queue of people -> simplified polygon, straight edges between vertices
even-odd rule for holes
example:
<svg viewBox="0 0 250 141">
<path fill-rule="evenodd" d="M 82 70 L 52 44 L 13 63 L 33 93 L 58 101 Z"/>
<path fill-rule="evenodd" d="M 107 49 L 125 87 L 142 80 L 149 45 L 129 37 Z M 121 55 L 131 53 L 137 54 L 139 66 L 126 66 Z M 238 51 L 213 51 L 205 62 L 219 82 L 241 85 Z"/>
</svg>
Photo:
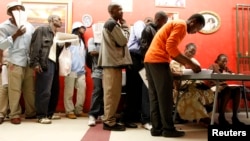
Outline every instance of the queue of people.
<svg viewBox="0 0 250 141">
<path fill-rule="evenodd" d="M 86 28 L 81 22 L 73 22 L 72 34 L 76 36 L 78 44 L 74 44 L 70 42 L 57 43 L 57 34 L 62 25 L 61 18 L 57 15 L 50 15 L 48 18 L 48 24 L 35 29 L 29 22 L 21 26 L 16 21 L 16 12 L 25 13 L 25 8 L 20 2 L 12 2 L 7 5 L 7 13 L 10 17 L 9 19 L 0 24 L 0 62 L 3 70 L 5 65 L 7 67 L 8 85 L 0 85 L 0 124 L 4 122 L 5 117 L 9 116 L 11 124 L 20 124 L 22 111 L 19 103 L 22 94 L 25 102 L 25 110 L 24 114 L 26 119 L 37 119 L 37 123 L 48 124 L 52 123 L 52 119 L 61 119 L 55 114 L 59 96 L 59 55 L 64 47 L 70 50 L 72 57 L 72 63 L 69 74 L 64 77 L 64 104 L 66 117 L 72 119 L 84 116 L 83 109 L 86 93 L 86 57 L 88 53 L 92 56 L 91 76 L 94 83 L 94 88 L 92 94 L 88 125 L 92 127 L 97 124 L 99 118 L 102 122 L 104 130 L 117 131 L 124 131 L 128 128 L 137 128 L 136 122 L 141 122 L 144 128 L 150 131 L 151 136 L 176 137 L 185 136 L 185 132 L 176 129 L 174 123 L 173 114 L 173 106 L 176 104 L 178 112 L 181 118 L 185 120 L 194 120 L 202 122 L 206 124 L 210 123 L 209 109 L 214 101 L 213 81 L 198 81 L 194 82 L 186 81 L 182 81 L 180 85 L 175 82 L 173 78 L 174 75 L 181 75 L 182 70 L 189 67 L 193 72 L 197 73 L 201 71 L 201 67 L 198 61 L 193 58 L 196 52 L 196 45 L 193 43 L 188 44 L 182 54 L 178 46 L 187 34 L 194 34 L 202 29 L 205 25 L 205 18 L 200 14 L 193 14 L 186 20 L 179 19 L 167 22 L 168 18 L 164 11 L 160 11 L 155 14 L 154 20 L 139 21 L 135 23 L 133 28 L 130 30 L 123 16 L 122 6 L 116 3 L 112 3 L 108 5 L 108 12 L 111 16 L 104 24 L 102 31 L 102 38 L 101 42 L 95 42 L 94 38 L 90 38 L 87 45 L 84 41 L 84 35 Z M 220 125 L 230 125 L 225 116 L 225 109 L 230 98 L 233 99 L 233 109 L 232 124 L 237 125 L 246 125 L 239 120 L 237 114 L 240 101 L 240 87 L 230 87 L 223 81 L 220 86 L 219 99 L 219 116 L 218 120 Z M 127 75 L 125 109 L 124 107 L 121 123 L 117 118 L 116 114 L 121 97 L 122 87 L 122 72 L 125 68 Z M 214 63 L 209 68 L 215 73 L 231 72 L 226 65 L 228 57 L 224 54 L 220 54 Z M 186 84 L 187 94 L 183 93 L 177 104 L 174 99 L 175 91 Z M 143 82 L 139 72 L 144 66 L 146 71 L 146 76 L 148 83 L 148 88 Z M 73 99 L 74 89 L 76 89 L 76 104 L 74 104 Z M 0 80 L 3 84 L 3 77 L 1 74 Z M 7 49 L 8 55 L 3 55 Z"/>
</svg>

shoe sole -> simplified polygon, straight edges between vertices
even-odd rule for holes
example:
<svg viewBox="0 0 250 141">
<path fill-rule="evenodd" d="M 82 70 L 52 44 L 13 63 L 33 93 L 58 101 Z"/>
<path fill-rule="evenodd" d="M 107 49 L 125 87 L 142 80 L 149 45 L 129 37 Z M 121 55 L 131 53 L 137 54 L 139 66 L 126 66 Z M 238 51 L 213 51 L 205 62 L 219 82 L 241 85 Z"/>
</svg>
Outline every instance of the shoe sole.
<svg viewBox="0 0 250 141">
<path fill-rule="evenodd" d="M 95 124 L 88 124 L 88 126 L 89 126 L 93 127 L 97 125 Z"/>
<path fill-rule="evenodd" d="M 103 128 L 104 130 L 113 131 L 125 131 L 126 129 L 127 128 L 121 129 L 113 129 L 107 128 Z"/>
<path fill-rule="evenodd" d="M 53 122 L 39 122 L 37 123 L 44 124 L 51 124 Z"/>
<path fill-rule="evenodd" d="M 164 137 L 181 137 L 185 135 L 185 133 L 183 132 L 178 132 L 174 133 L 165 133 L 161 135 Z"/>
<path fill-rule="evenodd" d="M 66 118 L 73 119 L 77 119 L 77 117 L 68 117 Z"/>
<path fill-rule="evenodd" d="M 116 131 L 125 131 L 127 129 L 124 127 L 117 128 L 115 127 L 108 127 L 108 125 L 104 125 L 103 128 L 103 130 Z"/>
</svg>

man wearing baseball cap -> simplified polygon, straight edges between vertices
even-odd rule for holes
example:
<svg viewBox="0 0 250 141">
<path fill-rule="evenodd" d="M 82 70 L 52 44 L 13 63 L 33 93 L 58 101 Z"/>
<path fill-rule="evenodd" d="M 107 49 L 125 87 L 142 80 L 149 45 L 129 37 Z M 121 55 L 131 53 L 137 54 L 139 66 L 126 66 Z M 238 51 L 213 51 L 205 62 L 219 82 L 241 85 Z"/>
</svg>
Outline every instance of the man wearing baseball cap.
<svg viewBox="0 0 250 141">
<path fill-rule="evenodd" d="M 79 39 L 79 45 L 74 45 L 72 44 L 68 47 L 72 55 L 71 60 L 72 58 L 71 70 L 69 75 L 65 76 L 64 83 L 65 84 L 64 91 L 64 104 L 66 115 L 67 118 L 71 119 L 75 119 L 78 117 L 82 117 L 87 115 L 83 112 L 83 108 L 85 100 L 86 94 L 86 68 L 85 64 L 86 56 L 86 46 L 84 42 L 84 37 L 83 37 L 86 30 L 82 22 L 74 22 L 72 28 L 72 34 L 77 35 Z M 73 98 L 74 92 L 74 88 L 77 90 L 76 95 L 76 101 L 74 105 Z"/>
<path fill-rule="evenodd" d="M 41 26 L 37 28 L 32 36 L 30 47 L 31 48 L 30 55 L 30 67 L 34 70 L 36 75 L 35 88 L 36 93 L 35 97 L 36 101 L 36 114 L 38 121 L 38 123 L 43 124 L 50 124 L 52 123 L 51 119 L 60 119 L 61 117 L 57 115 L 54 115 L 57 106 L 59 95 L 59 65 L 58 60 L 60 49 L 54 40 L 55 36 L 62 24 L 61 18 L 57 15 L 50 15 L 48 18 L 48 24 Z"/>
<path fill-rule="evenodd" d="M 24 11 L 25 11 L 25 9 L 23 5 L 19 2 L 14 1 L 7 4 L 7 13 L 10 17 L 11 15 L 11 13 L 12 9 L 17 7 L 18 5 L 20 9 Z"/>
<path fill-rule="evenodd" d="M 29 57 L 29 46 L 31 41 L 31 37 L 35 29 L 29 22 L 25 21 L 23 15 L 27 18 L 24 7 L 21 3 L 13 1 L 7 4 L 7 14 L 11 17 L 0 24 L 0 49 L 3 50 L 8 49 L 8 63 L 7 67 L 8 75 L 8 94 L 5 94 L 0 97 L 0 121 L 2 121 L 6 115 L 7 108 L 8 106 L 6 101 L 9 101 L 9 106 L 10 110 L 9 117 L 12 124 L 21 124 L 21 116 L 20 118 L 22 112 L 21 108 L 19 104 L 22 92 L 25 103 L 25 118 L 34 118 L 36 114 L 35 109 L 35 101 L 34 80 L 34 76 L 33 69 L 30 68 L 28 64 Z"/>
</svg>

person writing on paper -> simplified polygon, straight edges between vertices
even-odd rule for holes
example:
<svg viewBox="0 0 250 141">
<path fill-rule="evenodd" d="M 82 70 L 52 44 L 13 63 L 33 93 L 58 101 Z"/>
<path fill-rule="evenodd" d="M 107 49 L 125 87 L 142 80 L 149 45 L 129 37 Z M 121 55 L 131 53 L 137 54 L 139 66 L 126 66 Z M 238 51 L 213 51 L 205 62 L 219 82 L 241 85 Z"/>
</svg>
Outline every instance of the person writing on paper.
<svg viewBox="0 0 250 141">
<path fill-rule="evenodd" d="M 219 91 L 218 96 L 218 113 L 219 111 L 218 121 L 220 125 L 229 125 L 230 123 L 226 120 L 225 115 L 227 105 L 230 99 L 232 99 L 232 108 L 233 114 L 231 119 L 233 125 L 244 125 L 244 123 L 240 121 L 239 120 L 237 115 L 241 97 L 241 88 L 236 86 L 228 86 L 228 84 L 224 81 L 220 81 Z M 209 68 L 209 69 L 213 70 L 213 73 L 230 73 L 231 75 L 232 71 L 227 67 L 228 60 L 228 57 L 224 54 L 219 54 L 214 62 Z M 216 83 L 215 81 L 208 81 L 208 85 L 212 87 L 211 89 L 214 91 L 215 91 L 215 87 Z"/>
<path fill-rule="evenodd" d="M 35 90 L 36 91 L 35 106 L 36 106 L 38 123 L 45 124 L 50 124 L 52 119 L 60 119 L 60 116 L 54 115 L 58 101 L 59 95 L 59 66 L 58 59 L 61 48 L 54 42 L 54 38 L 58 30 L 62 26 L 62 22 L 60 17 L 56 15 L 49 15 L 48 20 L 49 24 L 47 25 L 38 27 L 35 31 L 32 37 L 30 48 L 31 49 L 30 54 L 30 66 L 34 69 L 36 73 L 36 77 Z"/>
<path fill-rule="evenodd" d="M 7 14 L 11 17 L 2 23 L 1 22 L 0 29 L 0 49 L 3 50 L 8 49 L 8 56 L 7 60 L 8 64 L 7 68 L 8 76 L 8 99 L 6 99 L 9 103 L 10 112 L 9 117 L 12 124 L 21 124 L 21 115 L 22 111 L 21 107 L 19 103 L 21 96 L 22 93 L 24 98 L 25 104 L 25 118 L 34 118 L 36 114 L 35 103 L 34 78 L 33 69 L 29 68 L 29 63 L 28 65 L 29 59 L 29 46 L 31 41 L 31 37 L 35 29 L 32 24 L 24 20 L 28 18 L 27 17 L 25 11 L 25 7 L 19 2 L 14 1 L 7 4 Z M 2 103 L 1 101 L 0 106 L 3 106 L 6 102 Z M 21 22 L 20 19 L 25 19 Z"/>
<path fill-rule="evenodd" d="M 203 81 L 197 81 L 183 80 L 180 86 L 179 81 L 174 81 L 174 98 L 175 100 L 179 91 L 180 94 L 179 99 L 176 107 L 179 115 L 181 119 L 191 121 L 196 120 L 196 121 L 206 125 L 209 125 L 211 120 L 207 110 L 209 107 L 211 110 L 211 106 L 213 102 L 214 98 L 214 94 L 212 90 L 203 83 Z M 200 65 L 200 64 L 194 57 L 196 53 L 197 48 L 195 44 L 194 43 L 191 43 L 187 44 L 184 51 L 184 55 L 197 64 Z M 183 65 L 174 60 L 173 59 L 170 63 L 170 67 L 173 73 L 176 73 L 176 75 L 181 75 L 183 70 L 187 68 Z"/>
<path fill-rule="evenodd" d="M 148 81 L 149 89 L 150 111 L 152 125 L 151 134 L 153 136 L 176 137 L 180 137 L 185 135 L 185 132 L 176 130 L 174 125 L 172 113 L 173 111 L 173 76 L 171 70 L 169 66 L 170 60 L 172 58 L 180 63 L 190 67 L 193 71 L 193 72 L 197 73 L 201 71 L 200 66 L 194 63 L 188 58 L 179 52 L 178 46 L 185 36 L 187 32 L 189 34 L 194 34 L 203 28 L 205 24 L 205 20 L 203 16 L 197 13 L 189 17 L 186 21 L 181 19 L 175 20 L 168 22 L 161 27 L 157 32 L 152 41 L 146 53 L 144 61 L 144 65 L 146 70 L 146 74 Z"/>
<path fill-rule="evenodd" d="M 85 32 L 86 28 L 84 26 L 81 22 L 74 22 L 72 28 L 72 34 L 78 35 L 79 39 L 79 45 L 74 45 L 72 44 L 67 48 L 71 50 L 70 51 L 72 56 L 72 60 L 71 71 L 69 75 L 65 76 L 64 83 L 65 83 L 64 88 L 64 104 L 66 115 L 67 118 L 72 119 L 76 119 L 78 115 L 78 117 L 80 117 L 84 116 L 83 109 L 86 93 L 86 80 L 85 75 L 86 71 L 85 67 L 86 49 L 83 36 Z M 73 102 L 74 87 L 77 91 L 76 101 L 75 106 Z"/>
</svg>

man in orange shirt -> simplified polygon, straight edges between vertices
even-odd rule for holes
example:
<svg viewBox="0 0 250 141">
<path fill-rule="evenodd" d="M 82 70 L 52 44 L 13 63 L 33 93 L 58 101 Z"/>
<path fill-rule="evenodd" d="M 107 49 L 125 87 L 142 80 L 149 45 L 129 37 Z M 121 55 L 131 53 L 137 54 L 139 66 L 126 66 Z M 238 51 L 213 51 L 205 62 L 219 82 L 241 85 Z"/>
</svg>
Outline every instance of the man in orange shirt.
<svg viewBox="0 0 250 141">
<path fill-rule="evenodd" d="M 187 21 L 183 20 L 174 20 L 167 23 L 161 27 L 154 37 L 150 46 L 146 53 L 144 61 L 149 87 L 150 110 L 152 126 L 151 133 L 152 136 L 177 137 L 183 136 L 186 134 L 182 131 L 178 131 L 175 129 L 172 115 L 173 105 L 173 77 L 169 65 L 171 58 L 184 65 L 189 67 L 196 73 L 200 72 L 201 70 L 200 66 L 194 63 L 188 58 L 183 55 L 178 48 L 179 43 L 182 41 L 186 34 L 193 34 L 200 30 L 204 27 L 205 23 L 204 17 L 200 14 L 193 14 Z"/>
</svg>

